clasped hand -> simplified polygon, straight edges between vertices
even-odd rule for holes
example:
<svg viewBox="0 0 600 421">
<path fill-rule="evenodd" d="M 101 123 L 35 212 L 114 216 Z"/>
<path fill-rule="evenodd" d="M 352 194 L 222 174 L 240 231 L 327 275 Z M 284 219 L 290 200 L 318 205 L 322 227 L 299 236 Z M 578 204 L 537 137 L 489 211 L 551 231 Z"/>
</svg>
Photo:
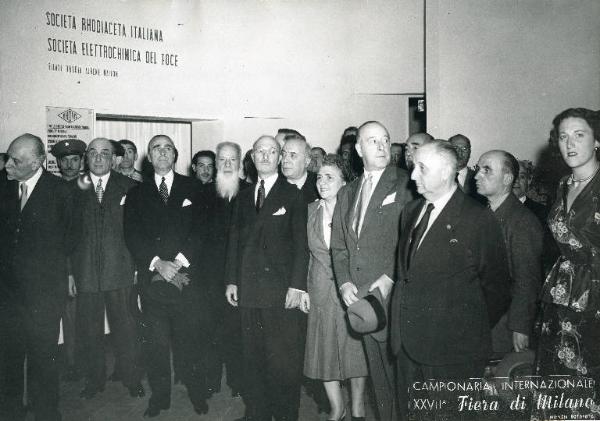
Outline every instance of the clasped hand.
<svg viewBox="0 0 600 421">
<path fill-rule="evenodd" d="M 181 262 L 176 259 L 172 262 L 159 259 L 154 265 L 156 270 L 167 282 L 171 283 L 175 286 L 181 291 L 184 285 L 188 285 L 190 281 L 189 277 L 185 274 L 179 273 L 179 271 L 183 266 Z"/>
</svg>

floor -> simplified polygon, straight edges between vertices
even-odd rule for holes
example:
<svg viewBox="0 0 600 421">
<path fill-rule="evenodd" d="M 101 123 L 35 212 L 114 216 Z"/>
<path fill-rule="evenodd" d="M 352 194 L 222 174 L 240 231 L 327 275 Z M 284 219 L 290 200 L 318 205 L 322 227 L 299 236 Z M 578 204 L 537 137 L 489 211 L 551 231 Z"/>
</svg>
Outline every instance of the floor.
<svg viewBox="0 0 600 421">
<path fill-rule="evenodd" d="M 143 416 L 150 392 L 146 379 L 143 383 L 147 396 L 143 398 L 131 398 L 126 388 L 119 382 L 113 382 L 107 381 L 105 391 L 88 400 L 79 398 L 79 393 L 83 386 L 83 381 L 71 382 L 61 382 L 60 403 L 60 408 L 64 421 L 117 421 L 146 420 Z M 231 392 L 223 378 L 221 391 L 208 401 L 209 413 L 202 416 L 196 414 L 189 400 L 184 385 L 178 384 L 173 386 L 171 408 L 153 419 L 157 421 L 192 421 L 231 421 L 242 416 L 244 412 L 244 405 L 242 399 L 231 397 Z M 327 414 L 318 412 L 317 407 L 313 399 L 306 395 L 303 388 L 302 394 L 299 421 L 305 421 L 326 420 Z M 367 407 L 367 420 L 374 420 L 372 409 Z M 33 414 L 29 413 L 26 421 L 33 421 Z M 347 412 L 350 413 L 350 403 L 347 395 Z M 350 421 L 350 414 L 346 417 Z M 108 365 L 111 366 L 111 360 Z"/>
</svg>

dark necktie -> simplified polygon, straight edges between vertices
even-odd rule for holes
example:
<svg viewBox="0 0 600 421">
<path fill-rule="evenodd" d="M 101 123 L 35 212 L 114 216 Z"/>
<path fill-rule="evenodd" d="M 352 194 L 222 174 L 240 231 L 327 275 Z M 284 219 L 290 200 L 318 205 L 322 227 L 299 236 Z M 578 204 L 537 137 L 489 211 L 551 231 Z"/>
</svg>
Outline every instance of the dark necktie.
<svg viewBox="0 0 600 421">
<path fill-rule="evenodd" d="M 96 192 L 97 199 L 99 203 L 102 203 L 102 200 L 104 192 L 102 185 L 102 180 L 100 177 L 96 186 L 95 192 Z"/>
<path fill-rule="evenodd" d="M 162 200 L 165 204 L 167 203 L 169 194 L 168 191 L 167 186 L 165 181 L 165 177 L 162 177 L 161 184 L 160 182 L 159 189 L 159 193 Z"/>
<path fill-rule="evenodd" d="M 22 211 L 28 199 L 28 189 L 26 184 L 25 183 L 21 183 L 20 188 L 21 192 L 20 203 L 20 208 Z"/>
<path fill-rule="evenodd" d="M 409 250 L 407 264 L 407 269 L 409 268 L 412 261 L 415 255 L 419 245 L 426 231 L 429 221 L 431 212 L 434 208 L 434 204 L 429 203 L 423 216 L 419 222 L 411 232 L 411 241 L 409 246 Z"/>
<path fill-rule="evenodd" d="M 257 213 L 259 212 L 263 205 L 265 200 L 265 193 L 264 180 L 260 180 L 260 185 L 258 191 L 256 203 L 256 209 Z"/>
</svg>

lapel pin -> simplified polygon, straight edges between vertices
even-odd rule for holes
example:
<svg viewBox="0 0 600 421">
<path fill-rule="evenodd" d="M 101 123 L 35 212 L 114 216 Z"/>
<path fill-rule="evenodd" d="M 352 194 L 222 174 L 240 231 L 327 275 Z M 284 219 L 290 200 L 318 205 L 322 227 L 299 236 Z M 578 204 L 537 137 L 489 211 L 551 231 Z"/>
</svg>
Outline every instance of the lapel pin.
<svg viewBox="0 0 600 421">
<path fill-rule="evenodd" d="M 446 224 L 446 229 L 449 230 L 451 230 L 452 227 L 449 223 L 447 226 Z"/>
</svg>

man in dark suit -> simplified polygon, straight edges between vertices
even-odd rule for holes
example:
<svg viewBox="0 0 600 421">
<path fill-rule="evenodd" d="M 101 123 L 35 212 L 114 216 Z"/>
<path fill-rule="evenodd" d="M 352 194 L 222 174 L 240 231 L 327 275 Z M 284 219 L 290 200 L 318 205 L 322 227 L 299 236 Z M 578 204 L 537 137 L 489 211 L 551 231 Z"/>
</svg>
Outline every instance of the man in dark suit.
<svg viewBox="0 0 600 421">
<path fill-rule="evenodd" d="M 85 362 L 85 387 L 79 396 L 89 399 L 105 387 L 104 331 L 104 316 L 105 308 L 115 352 L 116 363 L 120 368 L 120 376 L 132 397 L 144 397 L 144 391 L 140 381 L 141 371 L 137 366 L 137 347 L 135 321 L 129 307 L 134 279 L 134 264 L 125 242 L 123 228 L 123 211 L 127 193 L 137 182 L 111 169 L 114 148 L 108 139 L 98 138 L 92 141 L 87 149 L 88 173 L 75 193 L 74 230 L 79 242 L 71 257 L 71 268 L 78 292 L 78 334 L 81 344 L 81 357 Z"/>
<path fill-rule="evenodd" d="M 169 408 L 171 399 L 171 368 L 170 355 L 171 341 L 177 348 L 182 367 L 182 379 L 195 410 L 198 414 L 207 413 L 205 360 L 207 330 L 209 325 L 207 295 L 195 260 L 202 239 L 196 234 L 195 211 L 197 185 L 193 179 L 178 174 L 173 171 L 176 154 L 175 146 L 169 136 L 157 135 L 150 140 L 148 147 L 148 159 L 155 170 L 152 179 L 131 189 L 127 196 L 125 204 L 125 240 L 137 266 L 141 292 L 144 330 L 142 348 L 152 394 L 145 416 L 152 417 L 157 416 L 161 410 Z"/>
<path fill-rule="evenodd" d="M 258 181 L 251 187 L 240 192 L 235 200 L 228 248 L 226 278 L 226 298 L 231 305 L 240 307 L 242 331 L 244 370 L 247 384 L 244 389 L 246 408 L 245 420 L 266 421 L 271 419 L 293 421 L 298 419 L 305 335 L 302 322 L 303 314 L 297 309 L 302 295 L 306 290 L 306 281 L 308 265 L 307 225 L 307 207 L 299 190 L 278 175 L 277 167 L 280 161 L 280 148 L 278 142 L 271 136 L 262 136 L 254 143 L 252 156 L 258 172 Z"/>
<path fill-rule="evenodd" d="M 223 298 L 225 287 L 226 254 L 234 200 L 240 192 L 250 185 L 238 177 L 241 161 L 241 149 L 238 144 L 231 142 L 222 142 L 216 146 L 216 175 L 215 182 L 204 186 L 200 202 L 201 214 L 197 223 L 206 229 L 205 237 L 211 239 L 211 247 L 201 250 L 199 257 L 204 276 L 208 281 L 208 292 L 214 320 L 221 320 L 221 324 L 212 325 L 210 349 L 208 351 L 207 372 L 207 385 L 209 395 L 220 390 L 223 363 L 226 363 L 227 383 L 232 390 L 232 396 L 238 396 L 242 391 L 243 379 L 241 332 L 239 310 L 227 304 Z"/>
<path fill-rule="evenodd" d="M 340 190 L 333 218 L 331 245 L 334 272 L 341 296 L 347 306 L 357 301 L 375 288 L 379 288 L 383 297 L 389 298 L 395 276 L 395 252 L 397 247 L 399 215 L 405 204 L 413 198 L 408 188 L 408 175 L 404 170 L 388 165 L 390 160 L 390 138 L 387 129 L 378 122 L 371 121 L 365 123 L 359 128 L 356 149 L 364 164 L 364 174 Z M 363 340 L 366 351 L 371 379 L 373 383 L 379 416 L 382 421 L 396 419 L 396 410 L 394 387 L 393 358 L 389 351 L 387 339 L 381 342 L 370 335 L 364 335 Z"/>
<path fill-rule="evenodd" d="M 533 200 L 527 196 L 533 176 L 533 171 L 531 162 L 523 160 L 519 160 L 519 175 L 513 186 L 513 193 L 522 204 L 532 212 L 537 217 L 541 224 L 544 232 L 543 248 L 542 255 L 542 263 L 544 276 L 549 272 L 560 254 L 557 244 L 547 224 L 547 219 L 549 210 L 547 206 Z"/>
<path fill-rule="evenodd" d="M 67 257 L 71 251 L 71 221 L 72 201 L 71 190 L 63 180 L 48 173 L 41 168 L 45 158 L 44 146 L 40 138 L 31 134 L 25 134 L 15 139 L 9 146 L 6 166 L 8 181 L 0 198 L 0 227 L 3 233 L 1 251 L 2 258 L 0 306 L 2 312 L 0 332 L 1 342 L 0 351 L 2 368 L 0 372 L 2 411 L 2 419 L 19 420 L 25 418 L 22 409 L 23 375 L 23 365 L 26 354 L 31 378 L 28 389 L 31 396 L 36 420 L 61 420 L 58 408 L 59 390 L 57 360 L 59 325 L 67 294 Z"/>
<path fill-rule="evenodd" d="M 293 184 L 301 191 L 306 204 L 313 202 L 319 198 L 316 186 L 316 174 L 307 170 L 311 162 L 311 147 L 303 136 L 299 134 L 297 135 L 290 135 L 286 136 L 282 149 L 281 170 L 289 183 Z"/>
<path fill-rule="evenodd" d="M 542 283 L 542 261 L 543 229 L 533 213 L 519 202 L 516 196 L 512 194 L 513 184 L 519 175 L 519 164 L 515 157 L 505 151 L 495 150 L 484 153 L 477 162 L 479 170 L 476 176 L 477 189 L 479 194 L 485 197 L 502 229 L 508 259 L 512 300 L 508 311 L 494 328 L 492 334 L 494 352 L 500 356 L 513 350 L 519 352 L 528 349 L 537 310 L 536 299 Z"/>
<path fill-rule="evenodd" d="M 398 394 L 403 420 L 408 416 L 408 389 L 413 382 L 425 379 L 460 379 L 482 376 L 486 361 L 491 353 L 491 329 L 505 311 L 509 302 L 508 267 L 500 228 L 491 212 L 465 195 L 456 185 L 457 158 L 455 149 L 446 141 L 435 140 L 421 147 L 416 153 L 414 159 L 415 167 L 411 176 L 423 198 L 408 204 L 401 214 L 401 236 L 398 246 L 398 276 L 392 301 L 391 342 L 393 351 L 397 356 Z"/>
<path fill-rule="evenodd" d="M 481 203 L 486 204 L 486 199 L 477 193 L 477 189 L 475 183 L 475 176 L 476 172 L 467 166 L 471 155 L 471 142 L 467 137 L 461 134 L 456 134 L 448 140 L 455 149 L 458 157 L 458 167 L 456 177 L 458 187 L 466 194 L 472 197 Z"/>
</svg>

